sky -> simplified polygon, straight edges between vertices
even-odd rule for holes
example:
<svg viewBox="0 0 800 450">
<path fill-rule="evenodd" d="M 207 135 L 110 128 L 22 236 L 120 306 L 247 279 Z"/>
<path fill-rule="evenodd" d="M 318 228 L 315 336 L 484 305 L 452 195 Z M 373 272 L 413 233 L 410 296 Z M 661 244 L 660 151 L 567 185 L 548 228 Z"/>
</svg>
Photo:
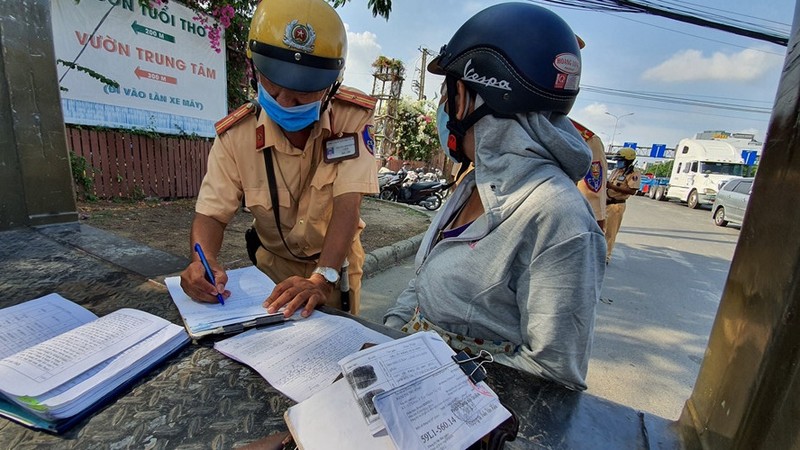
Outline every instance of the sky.
<svg viewBox="0 0 800 450">
<path fill-rule="evenodd" d="M 783 46 L 659 17 L 626 13 L 608 13 L 563 8 L 548 3 L 534 2 L 559 14 L 586 43 L 582 53 L 581 90 L 570 116 L 598 134 L 606 145 L 636 142 L 639 147 L 663 144 L 672 149 L 681 138 L 690 138 L 700 131 L 713 130 L 754 134 L 757 140 L 763 141 L 769 124 L 769 114 L 656 102 L 589 91 L 586 87 L 665 94 L 698 100 L 730 103 L 772 109 L 786 50 Z M 500 2 L 487 0 L 395 0 L 388 20 L 373 17 L 364 0 L 353 0 L 338 11 L 348 31 L 348 53 L 344 84 L 371 93 L 373 84 L 371 63 L 380 55 L 404 61 L 407 77 L 403 85 L 403 95 L 415 99 L 417 95 L 412 89 L 412 80 L 418 80 L 423 47 L 435 54 L 467 19 L 482 9 Z M 679 3 L 718 12 L 736 20 L 764 19 L 768 25 L 783 28 L 788 35 L 795 8 L 793 0 L 694 0 Z M 425 92 L 430 100 L 437 96 L 443 77 L 426 73 Z M 668 0 L 657 0 L 658 5 Z"/>
</svg>

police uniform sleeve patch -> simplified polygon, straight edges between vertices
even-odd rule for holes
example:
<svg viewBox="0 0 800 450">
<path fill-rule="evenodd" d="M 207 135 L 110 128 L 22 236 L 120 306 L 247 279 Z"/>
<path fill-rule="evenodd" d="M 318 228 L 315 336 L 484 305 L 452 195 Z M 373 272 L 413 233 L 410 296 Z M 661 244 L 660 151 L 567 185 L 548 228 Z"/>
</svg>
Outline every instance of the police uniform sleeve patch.
<svg viewBox="0 0 800 450">
<path fill-rule="evenodd" d="M 590 169 L 585 176 L 584 181 L 588 188 L 595 193 L 600 191 L 601 187 L 603 187 L 603 178 L 602 167 L 600 161 L 593 161 L 591 165 Z"/>
<path fill-rule="evenodd" d="M 367 124 L 364 128 L 362 132 L 362 138 L 365 145 L 370 154 L 374 155 L 375 139 L 374 131 L 375 127 L 371 124 Z"/>
<path fill-rule="evenodd" d="M 255 107 L 251 101 L 241 106 L 224 118 L 214 124 L 217 135 L 221 135 L 230 128 L 244 118 L 254 113 L 255 111 Z"/>
</svg>

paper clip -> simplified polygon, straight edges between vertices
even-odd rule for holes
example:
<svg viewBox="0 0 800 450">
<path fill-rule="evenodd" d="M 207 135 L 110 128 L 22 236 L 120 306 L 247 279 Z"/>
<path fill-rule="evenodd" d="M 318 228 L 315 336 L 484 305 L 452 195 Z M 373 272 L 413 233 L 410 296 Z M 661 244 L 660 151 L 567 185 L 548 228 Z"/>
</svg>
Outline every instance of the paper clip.
<svg viewBox="0 0 800 450">
<path fill-rule="evenodd" d="M 492 354 L 485 350 L 480 350 L 479 354 L 471 357 L 465 352 L 461 351 L 457 354 L 452 356 L 453 360 L 457 363 L 465 374 L 469 377 L 472 382 L 476 384 L 484 380 L 487 376 L 487 372 L 483 364 L 487 362 L 493 362 L 494 360 Z M 481 361 L 478 363 L 475 361 Z"/>
</svg>

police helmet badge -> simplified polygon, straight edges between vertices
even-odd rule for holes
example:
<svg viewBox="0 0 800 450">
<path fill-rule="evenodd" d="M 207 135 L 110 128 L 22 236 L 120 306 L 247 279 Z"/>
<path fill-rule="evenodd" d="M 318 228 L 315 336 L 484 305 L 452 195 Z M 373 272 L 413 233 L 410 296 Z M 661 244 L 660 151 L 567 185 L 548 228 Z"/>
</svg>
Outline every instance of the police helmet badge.
<svg viewBox="0 0 800 450">
<path fill-rule="evenodd" d="M 292 20 L 285 28 L 283 43 L 289 47 L 296 50 L 302 51 L 306 53 L 310 53 L 314 52 L 316 35 L 313 27 L 309 24 L 300 24 L 298 20 Z"/>
<path fill-rule="evenodd" d="M 584 177 L 584 181 L 589 189 L 594 192 L 599 192 L 603 185 L 603 178 L 602 167 L 600 161 L 592 161 L 590 169 Z"/>
<path fill-rule="evenodd" d="M 370 154 L 374 155 L 375 141 L 375 136 L 374 132 L 375 126 L 370 124 L 365 126 L 362 132 L 362 138 L 366 147 Z"/>
</svg>

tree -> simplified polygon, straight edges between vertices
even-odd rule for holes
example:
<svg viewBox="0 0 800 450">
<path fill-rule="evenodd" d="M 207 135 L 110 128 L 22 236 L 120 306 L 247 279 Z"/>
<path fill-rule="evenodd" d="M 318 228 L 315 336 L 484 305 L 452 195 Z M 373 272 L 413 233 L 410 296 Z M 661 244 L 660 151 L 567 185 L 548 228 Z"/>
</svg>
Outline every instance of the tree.
<svg viewBox="0 0 800 450">
<path fill-rule="evenodd" d="M 652 165 L 647 168 L 647 171 L 652 173 L 656 177 L 669 177 L 672 171 L 674 160 L 668 160 L 670 161 L 657 163 Z"/>
<path fill-rule="evenodd" d="M 436 109 L 431 101 L 413 101 L 409 99 L 402 99 L 398 105 L 397 120 L 394 132 L 394 138 L 397 143 L 398 157 L 407 160 L 430 161 L 434 152 L 438 149 L 439 145 L 437 128 L 435 119 Z"/>
</svg>

